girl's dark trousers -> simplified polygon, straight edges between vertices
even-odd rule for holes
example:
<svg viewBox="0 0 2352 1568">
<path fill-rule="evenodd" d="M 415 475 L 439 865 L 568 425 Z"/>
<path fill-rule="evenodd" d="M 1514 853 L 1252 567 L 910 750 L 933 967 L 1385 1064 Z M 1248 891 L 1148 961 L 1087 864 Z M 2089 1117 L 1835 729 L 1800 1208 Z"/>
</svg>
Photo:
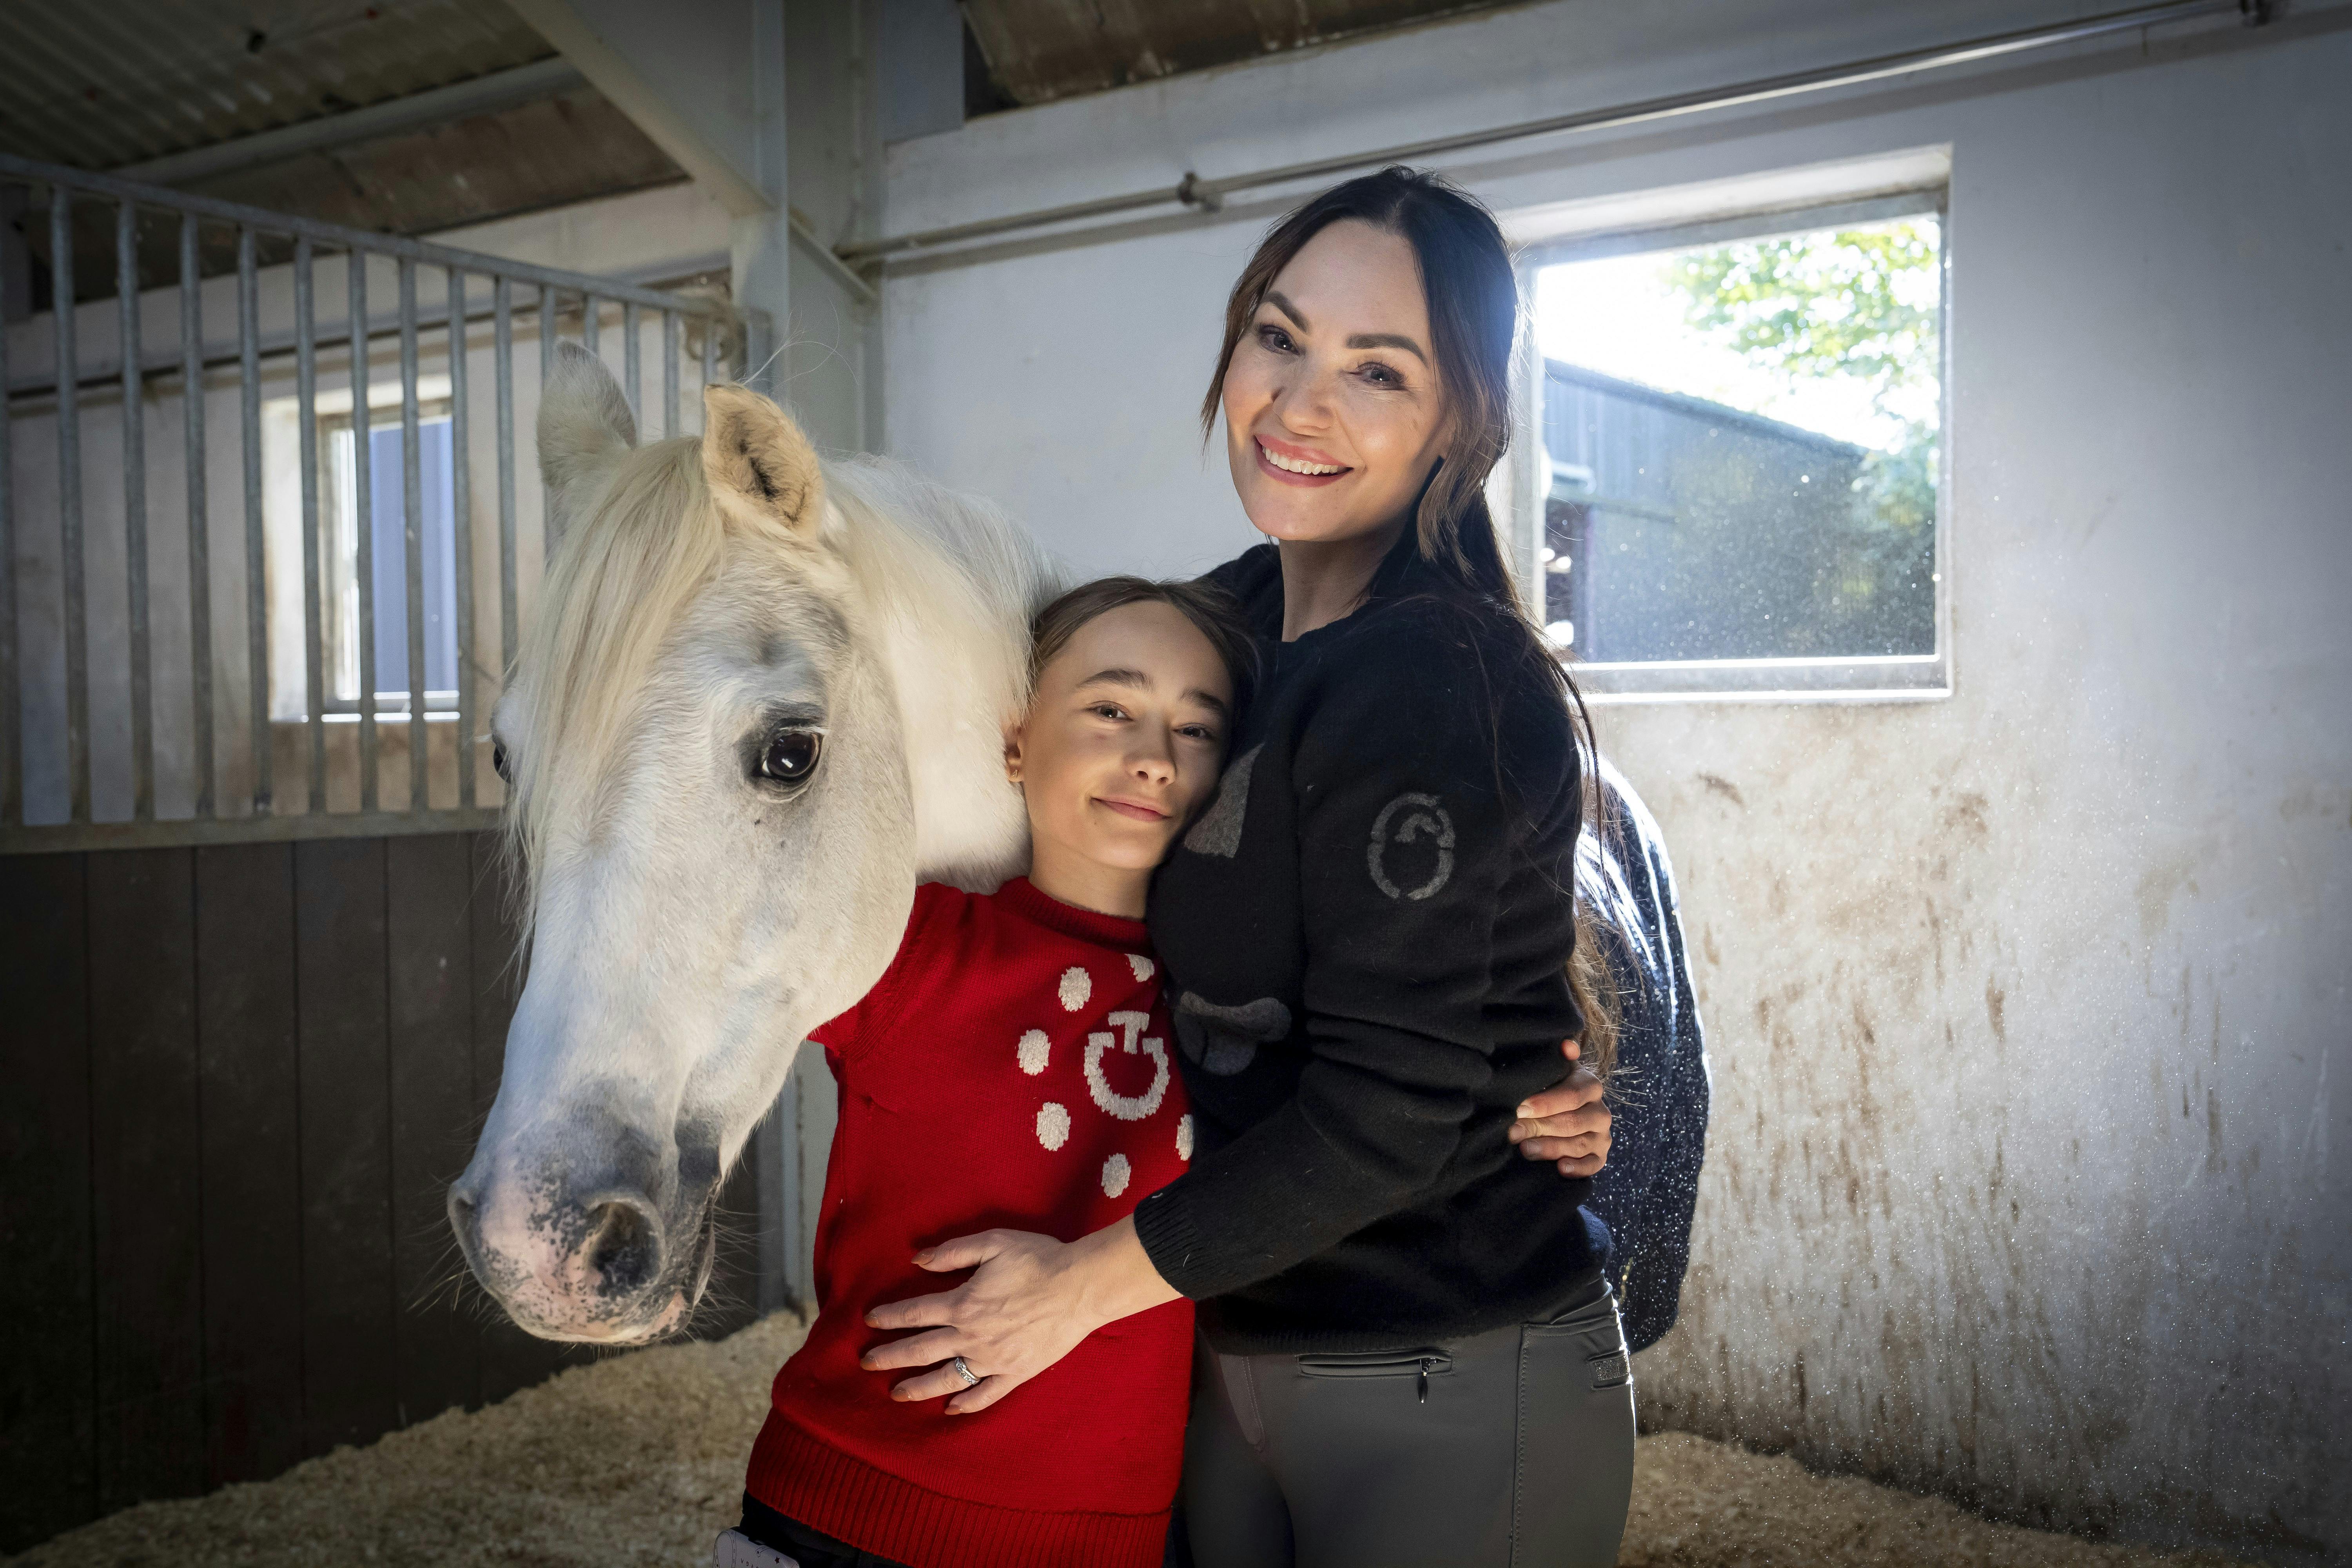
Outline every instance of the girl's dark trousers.
<svg viewBox="0 0 2352 1568">
<path fill-rule="evenodd" d="M 1504 1328 L 1461 1340 L 1366 1353 L 1226 1355 L 1198 1343 L 1181 1508 L 1185 1542 L 1198 1568 L 1578 1568 L 1615 1563 L 1630 1500 L 1635 1429 L 1630 1365 L 1614 1299 L 1604 1281 L 1551 1321 Z"/>
<path fill-rule="evenodd" d="M 737 1529 L 753 1542 L 790 1557 L 803 1568 L 904 1568 L 904 1564 L 863 1551 L 799 1522 L 763 1504 L 747 1492 L 743 1500 L 743 1518 Z"/>
</svg>

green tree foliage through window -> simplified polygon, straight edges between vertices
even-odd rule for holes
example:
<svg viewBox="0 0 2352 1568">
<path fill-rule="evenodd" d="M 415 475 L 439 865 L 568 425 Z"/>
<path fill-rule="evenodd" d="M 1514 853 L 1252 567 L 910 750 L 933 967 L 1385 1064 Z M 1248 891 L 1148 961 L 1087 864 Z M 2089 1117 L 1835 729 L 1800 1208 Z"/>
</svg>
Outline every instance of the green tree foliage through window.
<svg viewBox="0 0 2352 1568">
<path fill-rule="evenodd" d="M 1933 390 L 1938 318 L 1932 284 L 1938 260 L 1934 236 L 1918 221 L 1906 221 L 1872 229 L 1775 238 L 1680 253 L 1666 263 L 1670 275 L 1690 297 L 1689 322 L 1752 358 L 1793 375 L 1848 374 L 1872 383 L 1884 409 L 1891 394 Z"/>
<path fill-rule="evenodd" d="M 1932 645 L 1933 559 L 1940 417 L 1940 225 L 1931 216 L 1854 229 L 1797 235 L 1675 253 L 1664 261 L 1664 279 L 1685 296 L 1689 327 L 1789 383 L 1839 378 L 1864 383 L 1885 433 L 1854 477 L 1852 523 L 1816 578 L 1817 614 L 1864 632 L 1863 642 L 1892 647 Z"/>
</svg>

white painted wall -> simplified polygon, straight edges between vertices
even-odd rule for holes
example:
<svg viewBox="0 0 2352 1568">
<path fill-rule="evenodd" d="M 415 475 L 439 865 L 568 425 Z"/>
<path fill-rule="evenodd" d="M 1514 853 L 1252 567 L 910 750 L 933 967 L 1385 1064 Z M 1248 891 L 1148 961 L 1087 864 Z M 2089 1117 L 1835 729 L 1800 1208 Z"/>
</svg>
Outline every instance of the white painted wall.
<svg viewBox="0 0 2352 1568">
<path fill-rule="evenodd" d="M 1943 144 L 1951 147 L 1951 594 L 1957 696 L 1926 705 L 1613 707 L 1601 737 L 1659 812 L 1675 852 L 1717 1069 L 1717 1108 L 1684 1324 L 1639 1367 L 1651 1415 L 1965 1496 L 2011 1516 L 2286 1554 L 2352 1554 L 2352 1227 L 2346 956 L 2352 923 L 2352 7 L 2307 2 L 2266 33 L 2210 26 L 1580 140 L 1498 147 L 1454 168 L 1503 210 Z M 1646 6 L 1541 5 L 1002 116 L 890 150 L 886 231 L 908 230 L 1774 73 L 2102 8 L 1985 0 L 1911 8 L 1850 0 L 1674 0 Z M 1196 569 L 1252 542 L 1214 453 L 1203 463 L 1195 419 L 1225 289 L 1284 194 L 1212 219 L 1149 216 L 1079 242 L 1020 238 L 973 258 L 898 266 L 885 287 L 887 448 L 1029 519 L 1079 571 Z"/>
</svg>

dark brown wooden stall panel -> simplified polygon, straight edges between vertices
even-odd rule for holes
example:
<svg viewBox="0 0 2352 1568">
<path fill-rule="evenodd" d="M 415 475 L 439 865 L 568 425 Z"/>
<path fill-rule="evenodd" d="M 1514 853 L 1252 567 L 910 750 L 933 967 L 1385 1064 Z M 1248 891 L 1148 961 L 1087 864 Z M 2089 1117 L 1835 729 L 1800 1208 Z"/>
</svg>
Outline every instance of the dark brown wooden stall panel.
<svg viewBox="0 0 2352 1568">
<path fill-rule="evenodd" d="M 204 1467 L 200 1174 L 193 850 L 184 847 L 118 851 L 90 856 L 87 872 L 94 1268 L 97 1283 L 96 1424 L 98 1508 L 102 1513 L 150 1497 L 180 1495 L 202 1489 Z"/>
<path fill-rule="evenodd" d="M 95 1513 L 94 1345 L 86 896 L 87 855 L 0 858 L 0 1318 L 7 1325 L 9 1347 L 0 1364 L 0 1552 L 46 1538 Z"/>
<path fill-rule="evenodd" d="M 0 1553 L 20 1550 L 118 1506 L 271 1475 L 338 1443 L 362 1443 L 446 1408 L 490 1402 L 604 1352 L 541 1342 L 514 1328 L 463 1274 L 442 1214 L 446 1183 L 462 1169 L 495 1094 L 520 981 L 514 912 L 495 835 L 483 834 L 0 857 L 0 1318 L 12 1336 L 0 1363 Z M 759 1295 L 756 1194 L 777 1176 L 746 1160 L 722 1194 L 722 1245 L 709 1298 L 690 1331 L 714 1337 L 751 1321 Z"/>
<path fill-rule="evenodd" d="M 479 1398 L 481 1335 L 457 1310 L 457 1279 L 464 1267 L 446 1219 L 445 1193 L 469 1158 L 476 1128 L 472 1032 L 471 858 L 466 837 L 446 835 L 387 839 L 385 873 L 391 1126 L 391 1197 L 398 1337 L 395 1371 L 396 1413 L 400 1423 Z"/>
<path fill-rule="evenodd" d="M 294 847 L 303 1216 L 304 1451 L 319 1455 L 339 1444 L 365 1442 L 396 1425 L 396 1303 L 392 1240 L 384 840 L 349 839 L 308 841 Z"/>
<path fill-rule="evenodd" d="M 199 1092 L 202 1110 L 207 1485 L 276 1475 L 302 1458 L 302 1205 L 293 847 L 284 843 L 200 848 L 194 853 Z"/>
</svg>

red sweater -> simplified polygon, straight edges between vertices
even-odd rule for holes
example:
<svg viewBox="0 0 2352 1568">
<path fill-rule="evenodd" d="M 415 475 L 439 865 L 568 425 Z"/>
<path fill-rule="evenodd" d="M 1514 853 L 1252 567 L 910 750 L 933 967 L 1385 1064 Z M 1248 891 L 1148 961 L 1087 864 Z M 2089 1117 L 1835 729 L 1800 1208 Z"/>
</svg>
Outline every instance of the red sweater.
<svg viewBox="0 0 2352 1568">
<path fill-rule="evenodd" d="M 923 885 L 893 965 L 859 1005 L 816 1031 L 839 1085 L 840 1107 L 814 1247 L 818 1320 L 773 1382 L 772 1410 L 751 1458 L 746 1489 L 768 1507 L 864 1550 L 920 1568 L 1159 1568 L 1181 1465 L 1192 1342 L 1192 1303 L 1180 1300 L 1104 1327 L 1055 1365 L 979 1414 L 948 1416 L 940 1400 L 897 1404 L 887 1391 L 911 1372 L 864 1372 L 856 1358 L 868 1346 L 901 1336 L 863 1325 L 870 1306 L 950 1289 L 969 1275 L 926 1273 L 910 1259 L 924 1246 L 996 1226 L 1044 1232 L 1068 1241 L 1116 1221 L 1179 1173 L 1192 1154 L 1192 1128 L 1144 925 L 1062 905 L 1019 879 L 991 897 Z"/>
</svg>

